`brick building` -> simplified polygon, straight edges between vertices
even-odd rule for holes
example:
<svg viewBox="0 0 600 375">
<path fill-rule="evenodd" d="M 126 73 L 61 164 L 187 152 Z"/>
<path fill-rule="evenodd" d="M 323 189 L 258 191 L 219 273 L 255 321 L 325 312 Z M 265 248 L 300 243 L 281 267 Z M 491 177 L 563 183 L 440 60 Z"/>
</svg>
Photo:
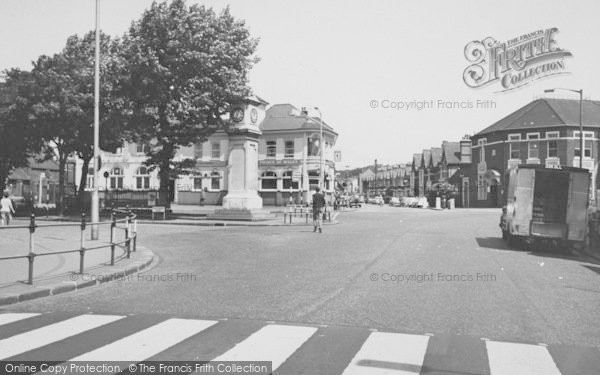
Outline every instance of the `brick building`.
<svg viewBox="0 0 600 375">
<path fill-rule="evenodd" d="M 580 148 L 579 127 L 580 100 L 552 99 L 543 98 L 533 101 L 505 117 L 471 137 L 473 166 L 470 171 L 469 180 L 471 185 L 469 198 L 471 207 L 501 207 L 504 203 L 504 185 L 507 170 L 519 164 L 541 164 L 547 167 L 568 166 L 579 166 L 581 152 Z M 600 102 L 585 100 L 582 107 L 582 117 L 584 141 L 583 164 L 592 174 L 592 199 L 595 195 L 598 166 L 598 140 L 600 136 Z"/>
</svg>

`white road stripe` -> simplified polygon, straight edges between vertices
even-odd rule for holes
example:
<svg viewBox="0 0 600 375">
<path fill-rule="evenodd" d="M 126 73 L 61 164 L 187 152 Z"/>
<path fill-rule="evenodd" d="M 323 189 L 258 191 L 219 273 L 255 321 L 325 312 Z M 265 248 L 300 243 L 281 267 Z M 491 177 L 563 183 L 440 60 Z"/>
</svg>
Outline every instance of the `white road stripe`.
<svg viewBox="0 0 600 375">
<path fill-rule="evenodd" d="M 11 337 L 0 341 L 0 360 L 41 347 L 98 327 L 115 321 L 124 318 L 124 316 L 104 315 L 81 315 L 63 321 L 46 326 L 20 334 Z"/>
<path fill-rule="evenodd" d="M 200 332 L 219 322 L 216 321 L 196 320 L 186 319 L 170 319 L 160 323 L 92 351 L 71 359 L 71 361 L 120 361 L 139 362 L 151 357 Z"/>
<path fill-rule="evenodd" d="M 423 363 L 429 340 L 429 336 L 379 332 L 373 332 L 369 336 L 343 373 L 343 375 L 378 375 L 419 374 Z"/>
<path fill-rule="evenodd" d="M 275 370 L 284 362 L 305 342 L 318 330 L 314 327 L 279 325 L 267 325 L 248 337 L 248 338 L 239 343 L 230 350 L 213 360 L 216 361 L 272 361 L 272 370 Z"/>
<path fill-rule="evenodd" d="M 514 343 L 491 341 L 486 341 L 486 347 L 488 356 L 491 375 L 538 375 L 559 375 L 561 374 L 546 347 L 535 345 Z"/>
<path fill-rule="evenodd" d="M 7 313 L 3 314 L 0 314 L 0 326 L 3 325 L 15 322 L 21 320 L 40 315 L 39 313 Z"/>
</svg>

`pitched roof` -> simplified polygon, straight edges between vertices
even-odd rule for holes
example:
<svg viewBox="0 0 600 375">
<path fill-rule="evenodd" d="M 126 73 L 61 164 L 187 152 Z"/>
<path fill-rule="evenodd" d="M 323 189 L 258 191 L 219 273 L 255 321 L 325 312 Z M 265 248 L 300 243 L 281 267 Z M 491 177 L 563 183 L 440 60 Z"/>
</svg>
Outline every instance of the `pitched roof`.
<svg viewBox="0 0 600 375">
<path fill-rule="evenodd" d="M 443 152 L 443 156 L 447 164 L 460 164 L 460 142 L 455 142 L 443 141 L 442 148 Z"/>
<path fill-rule="evenodd" d="M 536 100 L 531 102 L 477 133 L 476 135 L 481 135 L 499 131 L 515 130 L 537 128 L 560 125 L 572 125 L 579 124 L 580 100 L 564 99 L 553 99 L 545 98 Z M 582 121 L 585 126 L 600 126 L 600 101 L 596 101 L 584 100 L 582 107 Z"/>
<path fill-rule="evenodd" d="M 440 147 L 432 147 L 430 151 L 430 166 L 431 164 L 434 168 L 435 167 L 441 162 L 442 158 L 442 148 Z"/>
<path fill-rule="evenodd" d="M 266 112 L 265 118 L 258 127 L 262 130 L 297 130 L 304 129 L 309 130 L 313 129 L 318 131 L 320 128 L 319 118 L 306 115 L 296 107 L 290 104 L 276 104 L 269 108 Z M 330 125 L 323 121 L 323 129 L 327 130 L 331 133 L 337 134 Z"/>
</svg>

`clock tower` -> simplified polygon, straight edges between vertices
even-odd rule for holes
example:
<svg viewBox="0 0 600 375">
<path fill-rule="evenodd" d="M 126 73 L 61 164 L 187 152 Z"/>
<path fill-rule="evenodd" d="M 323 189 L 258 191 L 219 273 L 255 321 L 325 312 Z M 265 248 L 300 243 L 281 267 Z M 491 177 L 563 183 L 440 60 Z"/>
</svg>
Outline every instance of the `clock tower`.
<svg viewBox="0 0 600 375">
<path fill-rule="evenodd" d="M 210 219 L 255 220 L 270 218 L 271 214 L 263 210 L 262 198 L 258 194 L 258 138 L 262 134 L 259 125 L 265 117 L 267 102 L 257 96 L 252 96 L 232 106 L 230 117 L 233 124 L 233 128 L 228 137 L 229 141 L 228 160 L 228 193 L 223 199 L 222 209 L 217 209 L 214 213 L 208 216 Z"/>
</svg>

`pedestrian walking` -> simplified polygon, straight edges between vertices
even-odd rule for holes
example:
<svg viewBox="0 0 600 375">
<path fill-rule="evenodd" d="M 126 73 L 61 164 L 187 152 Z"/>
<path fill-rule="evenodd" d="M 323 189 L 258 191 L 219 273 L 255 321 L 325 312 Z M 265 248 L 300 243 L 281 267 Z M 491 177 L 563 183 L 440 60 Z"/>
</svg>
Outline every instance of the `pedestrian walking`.
<svg viewBox="0 0 600 375">
<path fill-rule="evenodd" d="M 6 191 L 3 193 L 3 197 L 0 201 L 0 213 L 2 225 L 9 225 L 11 220 L 11 214 L 12 214 L 16 213 L 13 207 L 11 199 L 9 197 L 9 193 L 10 192 Z"/>
<path fill-rule="evenodd" d="M 317 232 L 317 228 L 321 234 L 322 232 L 322 224 L 323 220 L 322 218 L 326 202 L 324 196 L 320 191 L 320 187 L 316 187 L 316 191 L 313 197 L 312 203 L 313 207 L 313 224 L 314 228 L 313 232 Z"/>
</svg>

